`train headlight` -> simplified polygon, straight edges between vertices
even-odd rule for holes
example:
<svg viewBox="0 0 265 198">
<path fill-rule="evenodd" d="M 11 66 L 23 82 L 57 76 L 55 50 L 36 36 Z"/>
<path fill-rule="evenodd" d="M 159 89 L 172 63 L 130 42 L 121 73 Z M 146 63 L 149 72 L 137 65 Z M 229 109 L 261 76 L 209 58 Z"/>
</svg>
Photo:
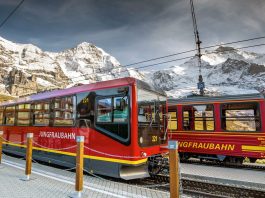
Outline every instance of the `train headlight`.
<svg viewBox="0 0 265 198">
<path fill-rule="evenodd" d="M 148 156 L 147 155 L 147 153 L 143 152 L 141 152 L 141 156 L 144 157 Z"/>
<path fill-rule="evenodd" d="M 143 137 L 140 137 L 140 142 L 142 145 L 143 141 Z"/>
</svg>

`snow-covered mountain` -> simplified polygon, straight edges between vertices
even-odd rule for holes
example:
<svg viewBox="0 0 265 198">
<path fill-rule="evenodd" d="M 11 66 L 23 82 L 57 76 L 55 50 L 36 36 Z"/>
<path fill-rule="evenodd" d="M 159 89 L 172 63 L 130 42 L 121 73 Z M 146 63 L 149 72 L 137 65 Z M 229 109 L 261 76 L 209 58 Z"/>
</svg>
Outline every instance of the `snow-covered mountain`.
<svg viewBox="0 0 265 198">
<path fill-rule="evenodd" d="M 143 76 L 138 72 L 132 69 L 123 67 L 121 65 L 114 57 L 108 54 L 103 50 L 92 44 L 84 42 L 73 48 L 57 53 L 43 51 L 39 48 L 31 44 L 17 44 L 0 37 L 0 92 L 15 95 L 23 95 L 40 91 L 47 89 L 59 88 L 63 88 L 77 84 L 91 83 L 96 81 L 100 81 L 128 76 L 132 76 L 143 80 Z"/>
<path fill-rule="evenodd" d="M 134 69 L 123 67 L 114 57 L 92 44 L 84 42 L 73 48 L 56 53 L 43 51 L 39 48 L 31 44 L 17 44 L 0 37 L 0 94 L 18 96 L 56 88 L 63 88 L 75 85 L 81 83 L 89 83 L 128 76 L 135 77 L 153 84 L 158 87 L 166 90 L 169 96 L 176 97 L 180 97 L 196 93 L 198 92 L 196 85 L 198 80 L 198 69 L 197 58 L 195 57 L 182 64 L 164 70 L 139 72 Z M 240 50 L 236 50 L 230 47 L 222 47 L 222 46 L 212 51 L 206 51 L 202 58 L 202 73 L 206 87 L 206 95 L 213 95 L 249 93 L 265 90 L 265 55 Z"/>
<path fill-rule="evenodd" d="M 221 46 L 213 51 L 206 51 L 202 58 L 202 74 L 206 87 L 205 91 L 207 95 L 230 95 L 237 94 L 256 93 L 263 90 L 264 92 L 265 84 L 265 55 L 235 49 L 231 47 L 225 47 Z M 149 81 L 153 81 L 155 85 L 166 90 L 169 96 L 176 97 L 180 97 L 192 94 L 198 94 L 197 85 L 199 72 L 198 71 L 198 59 L 195 57 L 180 65 L 172 67 L 164 70 L 153 72 L 145 76 L 151 76 Z"/>
</svg>

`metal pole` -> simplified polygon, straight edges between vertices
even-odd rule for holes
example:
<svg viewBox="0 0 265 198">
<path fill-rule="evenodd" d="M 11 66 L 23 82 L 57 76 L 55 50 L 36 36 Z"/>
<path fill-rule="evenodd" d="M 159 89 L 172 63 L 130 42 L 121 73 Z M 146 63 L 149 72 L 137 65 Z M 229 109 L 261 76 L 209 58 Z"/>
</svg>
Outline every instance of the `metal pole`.
<svg viewBox="0 0 265 198">
<path fill-rule="evenodd" d="M 80 198 L 82 196 L 83 186 L 83 170 L 84 162 L 83 164 L 84 144 L 84 136 L 77 136 L 76 139 L 77 144 L 76 155 L 76 177 L 75 190 L 76 192 L 74 194 L 70 195 L 70 197 L 75 198 Z"/>
<path fill-rule="evenodd" d="M 178 155 L 178 142 L 176 141 L 170 141 L 168 142 L 169 154 L 170 174 L 170 198 L 178 198 L 180 197 L 179 190 L 179 173 L 178 160 L 179 162 Z"/>
<path fill-rule="evenodd" d="M 0 165 L 2 162 L 2 151 L 3 137 L 3 131 L 0 131 Z"/>
<path fill-rule="evenodd" d="M 32 149 L 33 137 L 33 133 L 27 133 L 27 141 L 26 156 L 26 164 L 25 173 L 26 177 L 25 179 L 27 182 L 30 178 L 31 171 L 32 167 Z"/>
</svg>

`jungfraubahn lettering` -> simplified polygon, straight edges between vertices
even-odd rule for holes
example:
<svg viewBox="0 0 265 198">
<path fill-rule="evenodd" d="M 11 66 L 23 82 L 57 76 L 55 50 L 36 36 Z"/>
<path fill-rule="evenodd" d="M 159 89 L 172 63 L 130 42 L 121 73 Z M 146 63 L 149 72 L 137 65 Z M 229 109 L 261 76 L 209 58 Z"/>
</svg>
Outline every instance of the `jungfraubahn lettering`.
<svg viewBox="0 0 265 198">
<path fill-rule="evenodd" d="M 213 143 L 209 143 L 193 142 L 179 142 L 179 147 L 182 148 L 190 148 L 199 149 L 216 150 L 221 150 L 230 151 L 228 150 L 233 151 L 235 149 L 235 145 L 233 144 L 225 144 Z"/>
<path fill-rule="evenodd" d="M 39 137 L 50 138 L 66 139 L 75 139 L 75 133 L 58 132 L 54 132 L 40 131 Z"/>
</svg>

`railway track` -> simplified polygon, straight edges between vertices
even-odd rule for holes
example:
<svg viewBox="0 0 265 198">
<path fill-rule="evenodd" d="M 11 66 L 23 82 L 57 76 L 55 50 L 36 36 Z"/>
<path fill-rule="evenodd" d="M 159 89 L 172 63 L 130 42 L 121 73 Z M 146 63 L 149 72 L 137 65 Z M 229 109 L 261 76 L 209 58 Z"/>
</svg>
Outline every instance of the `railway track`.
<svg viewBox="0 0 265 198">
<path fill-rule="evenodd" d="M 225 185 L 214 184 L 205 182 L 190 180 L 185 179 L 183 180 L 182 181 L 183 192 L 184 194 L 193 195 L 200 195 L 203 197 L 227 197 L 244 198 L 242 197 L 251 198 L 257 198 L 257 197 L 261 198 L 265 197 L 265 191 L 259 190 L 250 189 Z"/>
<path fill-rule="evenodd" d="M 190 179 L 181 179 L 181 194 L 186 195 L 193 197 L 214 198 L 221 198 L 219 197 L 226 198 L 232 198 L 230 197 L 237 198 L 245 198 L 243 197 L 250 198 L 265 198 L 265 191 L 263 190 L 251 189 L 243 187 L 234 186 L 228 185 L 211 183 L 204 181 L 197 181 Z M 157 189 L 165 191 L 169 191 L 170 190 L 169 185 L 169 177 L 161 175 L 155 175 L 148 179 L 141 179 L 133 181 L 128 182 L 128 184 L 135 185 L 137 185 L 149 188 Z"/>
<path fill-rule="evenodd" d="M 265 190 L 259 189 L 261 190 L 246 188 L 244 187 L 232 186 L 228 184 L 227 185 L 221 184 L 210 183 L 205 181 L 197 181 L 190 179 L 181 179 L 181 185 L 182 189 L 181 189 L 183 194 L 192 196 L 197 197 L 206 197 L 204 198 L 213 197 L 225 197 L 244 198 L 242 197 L 251 198 L 257 198 L 257 197 L 261 198 L 265 197 Z M 155 176 L 152 176 L 152 179 L 157 183 L 161 183 L 161 187 L 156 187 L 156 188 L 169 191 L 169 185 L 165 186 L 163 186 L 164 183 L 169 182 L 169 178 L 166 176 L 159 175 Z"/>
<path fill-rule="evenodd" d="M 192 164 L 203 165 L 213 166 L 222 167 L 233 168 L 237 168 L 249 170 L 265 171 L 265 165 L 260 165 L 255 163 L 251 164 L 252 163 L 236 164 L 230 164 L 221 162 L 211 161 L 202 161 L 195 159 L 191 159 L 187 160 L 181 160 L 182 163 Z"/>
</svg>

